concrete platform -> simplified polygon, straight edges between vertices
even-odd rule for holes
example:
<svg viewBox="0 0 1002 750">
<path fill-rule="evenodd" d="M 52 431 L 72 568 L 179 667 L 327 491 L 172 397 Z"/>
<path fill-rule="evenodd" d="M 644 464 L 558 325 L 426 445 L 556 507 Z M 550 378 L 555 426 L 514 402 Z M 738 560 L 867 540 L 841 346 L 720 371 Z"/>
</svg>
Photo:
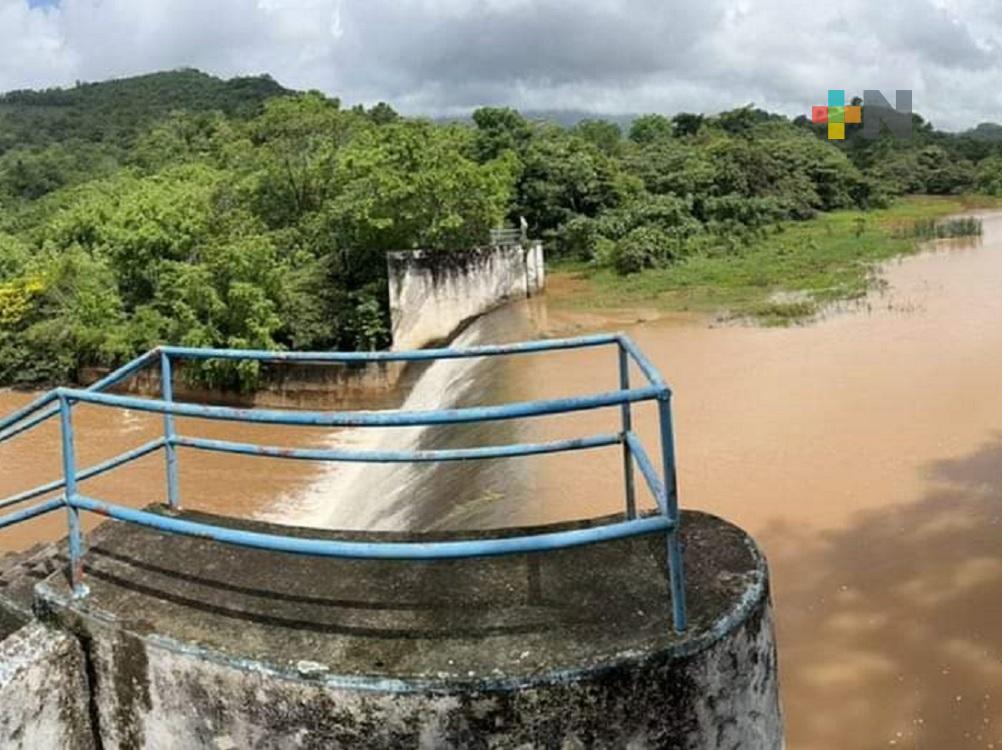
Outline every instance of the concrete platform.
<svg viewBox="0 0 1002 750">
<path fill-rule="evenodd" d="M 48 577 L 38 592 L 58 616 L 77 614 L 112 621 L 125 630 L 215 652 L 220 657 L 296 672 L 301 661 L 326 667 L 329 675 L 357 683 L 370 679 L 384 688 L 397 679 L 399 690 L 446 681 L 492 686 L 589 671 L 639 652 L 687 652 L 733 612 L 734 595 L 759 573 L 755 550 L 743 542 L 743 533 L 713 516 L 689 512 L 683 525 L 691 628 L 681 639 L 672 632 L 663 535 L 615 541 L 571 550 L 501 558 L 427 562 L 357 561 L 298 556 L 230 546 L 199 538 L 173 535 L 109 521 L 91 536 L 85 562 L 89 597 L 73 601 L 63 570 Z M 403 539 L 402 534 L 329 532 L 240 521 L 241 528 L 324 538 Z M 235 525 L 233 521 L 198 513 L 181 513 L 184 518 Z M 435 540 L 460 536 L 437 534 Z"/>
<path fill-rule="evenodd" d="M 560 551 L 502 558 L 428 562 L 350 561 L 271 553 L 108 522 L 91 535 L 86 559 L 87 598 L 73 599 L 62 567 L 36 587 L 36 608 L 50 624 L 78 635 L 87 656 L 97 728 L 105 747 L 399 747 L 564 747 L 568 741 L 609 747 L 631 737 L 635 747 L 779 747 L 781 731 L 765 562 L 752 541 L 739 529 L 711 515 L 689 512 L 682 519 L 690 629 L 680 637 L 672 631 L 662 534 Z M 240 522 L 243 528 L 308 536 L 399 539 L 401 534 L 325 532 Z M 224 522 L 212 516 L 186 512 L 183 517 Z"/>
</svg>

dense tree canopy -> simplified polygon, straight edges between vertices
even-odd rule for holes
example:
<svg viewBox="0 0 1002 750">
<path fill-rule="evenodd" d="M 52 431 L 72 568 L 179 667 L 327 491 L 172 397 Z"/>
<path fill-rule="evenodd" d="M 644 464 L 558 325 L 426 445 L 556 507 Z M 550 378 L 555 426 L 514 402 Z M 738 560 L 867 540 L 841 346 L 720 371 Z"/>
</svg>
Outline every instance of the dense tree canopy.
<svg viewBox="0 0 1002 750">
<path fill-rule="evenodd" d="M 916 116 L 913 140 L 865 139 L 852 127 L 844 144 L 829 143 L 815 126 L 746 107 L 713 116 L 686 113 L 637 117 L 625 135 L 615 123 L 589 119 L 569 128 L 527 119 L 512 109 L 483 108 L 468 122 L 441 123 L 402 117 L 386 103 L 349 109 L 317 92 L 292 94 L 267 77 L 221 81 L 191 70 L 66 89 L 0 96 L 0 384 L 67 380 L 83 365 L 113 365 L 157 343 L 273 348 L 376 348 L 388 344 L 385 254 L 387 250 L 466 248 L 486 242 L 490 228 L 526 217 L 532 235 L 545 239 L 550 254 L 588 261 L 629 273 L 670 265 L 691 254 L 729 254 L 782 223 L 837 209 L 878 206 L 906 192 L 954 193 L 972 189 L 1002 194 L 1002 142 L 989 124 L 961 137 L 940 133 Z M 247 385 L 254 371 L 207 368 L 199 376 L 219 385 Z"/>
</svg>

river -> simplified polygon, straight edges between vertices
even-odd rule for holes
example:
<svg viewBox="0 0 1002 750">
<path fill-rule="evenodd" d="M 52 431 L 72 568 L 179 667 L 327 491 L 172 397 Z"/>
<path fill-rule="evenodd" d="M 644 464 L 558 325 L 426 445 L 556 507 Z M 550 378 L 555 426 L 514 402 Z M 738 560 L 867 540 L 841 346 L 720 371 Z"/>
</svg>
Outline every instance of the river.
<svg viewBox="0 0 1002 750">
<path fill-rule="evenodd" d="M 491 314 L 463 333 L 460 344 L 623 329 L 636 339 L 674 386 L 681 505 L 720 514 L 749 530 L 767 553 L 772 572 L 788 745 L 792 750 L 847 748 L 1002 748 L 1002 215 L 986 215 L 982 241 L 938 244 L 883 268 L 885 288 L 810 325 L 781 328 L 715 324 L 705 317 L 640 312 L 598 315 L 548 309 L 545 296 Z M 182 452 L 182 494 L 188 507 L 318 526 L 388 528 L 465 527 L 540 522 L 614 512 L 623 506 L 620 452 L 609 450 L 552 457 L 416 467 L 332 467 L 189 452 Z M 617 385 L 616 357 L 609 349 L 433 364 L 402 399 L 408 408 L 490 403 L 609 390 Z M 554 438 L 616 430 L 618 413 L 607 411 L 489 426 L 342 432 L 181 422 L 186 433 L 289 445 L 440 447 Z M 129 412 L 111 414 L 80 408 L 80 463 L 86 465 L 160 434 L 159 420 Z M 58 475 L 55 424 L 0 447 L 0 497 Z M 163 459 L 155 455 L 87 486 L 97 496 L 137 505 L 162 498 Z M 0 549 L 18 548 L 61 530 L 65 520 L 55 517 L 0 534 Z M 637 427 L 650 446 L 656 445 L 654 410 L 638 408 Z M 31 398 L 31 394 L 0 392 L 0 415 Z"/>
</svg>

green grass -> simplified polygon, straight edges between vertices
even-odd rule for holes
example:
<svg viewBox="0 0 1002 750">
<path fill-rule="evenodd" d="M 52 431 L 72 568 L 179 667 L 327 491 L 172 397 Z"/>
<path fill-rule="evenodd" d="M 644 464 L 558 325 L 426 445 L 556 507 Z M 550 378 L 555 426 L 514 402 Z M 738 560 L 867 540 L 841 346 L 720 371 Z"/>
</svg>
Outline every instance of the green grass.
<svg viewBox="0 0 1002 750">
<path fill-rule="evenodd" d="M 974 209 L 1002 207 L 1001 200 L 979 196 L 955 197 L 909 197 L 886 209 L 867 212 L 843 211 L 824 214 L 806 222 L 790 222 L 735 254 L 715 256 L 711 254 L 690 257 L 668 268 L 621 276 L 609 269 L 580 264 L 557 264 L 553 269 L 550 297 L 558 303 L 577 308 L 623 308 L 655 307 L 661 310 L 711 312 L 733 317 L 751 317 L 764 324 L 781 325 L 809 320 L 830 302 L 862 297 L 875 282 L 874 265 L 889 258 L 917 251 L 921 242 L 910 229 L 918 223 Z"/>
</svg>

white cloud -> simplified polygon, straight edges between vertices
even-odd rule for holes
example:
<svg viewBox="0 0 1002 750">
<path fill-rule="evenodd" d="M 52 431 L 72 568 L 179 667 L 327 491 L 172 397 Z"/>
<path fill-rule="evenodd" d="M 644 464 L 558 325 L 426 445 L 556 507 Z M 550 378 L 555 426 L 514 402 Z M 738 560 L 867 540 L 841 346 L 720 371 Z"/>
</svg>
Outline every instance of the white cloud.
<svg viewBox="0 0 1002 750">
<path fill-rule="evenodd" d="M 407 112 L 453 113 L 489 103 L 548 109 L 573 108 L 609 112 L 664 111 L 714 111 L 750 102 L 796 116 L 823 99 L 828 88 L 880 88 L 892 98 L 894 88 L 913 88 L 915 108 L 941 126 L 959 128 L 1002 117 L 1002 6 L 977 0 L 844 0 L 828 4 L 769 0 L 310 0 L 62 0 L 57 6 L 29 8 L 27 0 L 0 0 L 0 89 L 66 84 L 191 65 L 222 76 L 268 72 L 289 87 L 322 89 L 349 102 L 387 100 Z"/>
</svg>

